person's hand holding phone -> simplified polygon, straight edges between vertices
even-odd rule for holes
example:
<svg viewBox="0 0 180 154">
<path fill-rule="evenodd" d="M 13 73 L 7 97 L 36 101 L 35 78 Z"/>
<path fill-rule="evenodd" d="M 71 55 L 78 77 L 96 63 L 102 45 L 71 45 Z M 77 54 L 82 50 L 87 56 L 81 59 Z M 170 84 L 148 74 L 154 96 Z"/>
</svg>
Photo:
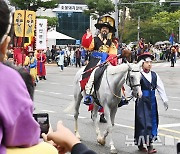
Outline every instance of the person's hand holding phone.
<svg viewBox="0 0 180 154">
<path fill-rule="evenodd" d="M 54 132 L 49 132 L 47 135 L 43 133 L 42 135 L 44 140 L 49 142 L 50 140 L 50 143 L 54 145 L 58 150 L 60 154 L 65 154 L 63 153 L 69 152 L 71 151 L 73 146 L 78 143 L 80 143 L 80 140 L 67 128 L 63 126 L 62 122 L 58 122 L 57 125 L 57 130 Z"/>
</svg>

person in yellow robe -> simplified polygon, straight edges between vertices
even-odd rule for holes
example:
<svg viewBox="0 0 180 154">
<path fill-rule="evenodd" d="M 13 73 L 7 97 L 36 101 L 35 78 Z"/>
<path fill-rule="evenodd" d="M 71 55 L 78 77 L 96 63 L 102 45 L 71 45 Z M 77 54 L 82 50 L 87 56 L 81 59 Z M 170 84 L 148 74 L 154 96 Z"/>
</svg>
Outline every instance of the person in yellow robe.
<svg viewBox="0 0 180 154">
<path fill-rule="evenodd" d="M 34 52 L 32 49 L 30 52 L 29 50 L 28 56 L 25 57 L 25 60 L 24 65 L 30 73 L 36 83 L 37 79 L 37 61 L 35 57 L 34 56 Z"/>
</svg>

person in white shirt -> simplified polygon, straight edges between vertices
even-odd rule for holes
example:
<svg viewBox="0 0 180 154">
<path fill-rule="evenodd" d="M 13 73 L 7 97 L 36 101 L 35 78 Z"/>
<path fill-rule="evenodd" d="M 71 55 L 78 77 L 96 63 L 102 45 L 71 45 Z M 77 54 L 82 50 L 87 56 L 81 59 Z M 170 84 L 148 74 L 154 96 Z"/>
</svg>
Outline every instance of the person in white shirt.
<svg viewBox="0 0 180 154">
<path fill-rule="evenodd" d="M 157 103 L 155 95 L 155 90 L 157 90 L 164 104 L 165 110 L 169 109 L 168 108 L 168 98 L 167 98 L 163 83 L 158 74 L 153 71 L 151 71 L 152 65 L 152 61 L 155 57 L 148 52 L 141 54 L 138 58 L 138 62 L 142 60 L 144 61 L 142 65 L 141 78 L 140 85 L 141 83 L 142 96 L 141 98 L 136 100 L 135 109 L 135 143 L 138 147 L 140 151 L 148 152 L 149 154 L 158 152 L 154 149 L 152 145 L 153 141 L 157 139 L 158 119 L 158 114 Z"/>
</svg>

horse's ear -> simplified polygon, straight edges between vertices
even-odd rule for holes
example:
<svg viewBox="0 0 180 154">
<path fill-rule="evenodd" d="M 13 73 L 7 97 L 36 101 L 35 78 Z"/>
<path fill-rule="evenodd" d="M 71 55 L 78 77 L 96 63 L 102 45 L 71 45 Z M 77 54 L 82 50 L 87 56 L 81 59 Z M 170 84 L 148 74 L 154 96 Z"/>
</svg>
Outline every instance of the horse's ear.
<svg viewBox="0 0 180 154">
<path fill-rule="evenodd" d="M 139 67 L 142 67 L 142 65 L 144 61 L 143 59 L 138 62 Z"/>
</svg>

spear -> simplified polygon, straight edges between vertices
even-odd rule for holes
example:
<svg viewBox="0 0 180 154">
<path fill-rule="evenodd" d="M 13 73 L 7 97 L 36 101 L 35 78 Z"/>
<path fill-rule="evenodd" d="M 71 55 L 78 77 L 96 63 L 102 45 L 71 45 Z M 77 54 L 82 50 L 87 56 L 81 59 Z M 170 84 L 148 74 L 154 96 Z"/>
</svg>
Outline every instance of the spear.
<svg viewBox="0 0 180 154">
<path fill-rule="evenodd" d="M 109 59 L 104 62 L 93 67 L 89 69 L 82 73 L 82 76 L 84 74 L 92 71 L 96 68 L 100 66 L 102 66 L 116 58 L 119 59 L 121 55 L 122 54 L 119 54 Z"/>
</svg>

